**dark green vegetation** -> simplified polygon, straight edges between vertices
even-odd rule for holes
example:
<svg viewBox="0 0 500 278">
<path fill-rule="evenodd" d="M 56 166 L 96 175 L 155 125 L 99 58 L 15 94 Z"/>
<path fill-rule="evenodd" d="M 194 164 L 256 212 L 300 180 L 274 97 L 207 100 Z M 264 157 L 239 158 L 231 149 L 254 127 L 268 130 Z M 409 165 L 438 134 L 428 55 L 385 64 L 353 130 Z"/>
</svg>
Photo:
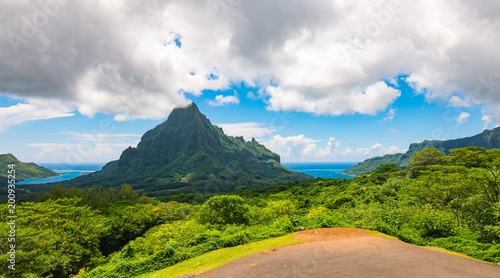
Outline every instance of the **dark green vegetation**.
<svg viewBox="0 0 500 278">
<path fill-rule="evenodd" d="M 34 163 L 24 163 L 15 158 L 12 154 L 8 153 L 9 154 L 0 154 L 0 169 L 3 169 L 0 173 L 0 180 L 3 184 L 7 184 L 7 176 L 8 178 L 7 169 L 7 165 L 11 164 L 15 164 L 15 168 L 16 173 L 15 180 L 19 181 L 27 179 L 39 178 L 43 178 L 50 177 L 58 175 L 58 173 L 43 167 L 39 166 Z"/>
<path fill-rule="evenodd" d="M 242 137 L 234 137 L 225 135 L 221 128 L 212 125 L 206 117 L 200 113 L 196 105 L 193 103 L 186 108 L 178 108 L 173 110 L 166 121 L 144 134 L 137 148 L 129 148 L 124 151 L 118 161 L 113 161 L 104 166 L 101 171 L 80 177 L 60 185 L 67 185 L 76 186 L 81 188 L 94 185 L 101 185 L 106 187 L 118 187 L 124 183 L 130 184 L 134 190 L 145 192 L 150 196 L 183 192 L 227 192 L 242 188 L 251 188 L 260 187 L 278 182 L 303 179 L 310 179 L 314 177 L 301 173 L 292 171 L 281 165 L 279 155 L 272 152 L 259 143 L 255 139 L 249 142 L 244 141 Z"/>
<path fill-rule="evenodd" d="M 447 155 L 435 149 L 427 149 L 414 156 L 405 171 L 392 164 L 382 166 L 372 173 L 351 179 L 321 179 L 289 182 L 285 185 L 272 185 L 260 188 L 239 190 L 229 194 L 184 194 L 159 198 L 139 196 L 126 184 L 120 190 L 95 187 L 84 189 L 55 187 L 38 202 L 18 205 L 19 225 L 23 226 L 18 235 L 18 272 L 13 275 L 32 273 L 32 277 L 43 276 L 64 277 L 80 271 L 78 277 L 134 277 L 140 274 L 155 271 L 216 249 L 239 245 L 305 229 L 325 227 L 357 227 L 383 232 L 413 244 L 435 246 L 462 253 L 485 261 L 500 262 L 500 150 L 471 147 L 453 150 Z M 7 254 L 1 253 L 0 267 L 5 268 Z M 0 241 L 0 250 L 6 250 L 7 241 L 4 236 Z M 0 212 L 5 220 L 6 207 L 1 207 Z M 181 200 L 186 203 L 175 202 L 171 199 Z"/>
<path fill-rule="evenodd" d="M 375 171 L 380 166 L 386 164 L 395 164 L 399 167 L 403 168 L 407 167 L 412 156 L 425 149 L 431 148 L 435 148 L 442 152 L 448 154 L 451 149 L 462 148 L 472 146 L 483 147 L 487 149 L 500 148 L 500 126 L 491 130 L 486 130 L 480 134 L 470 137 L 444 141 L 434 140 L 430 141 L 426 140 L 420 143 L 414 143 L 410 145 L 409 150 L 405 153 L 390 154 L 368 159 L 344 171 L 346 173 L 352 175 L 357 175 L 366 174 Z"/>
</svg>

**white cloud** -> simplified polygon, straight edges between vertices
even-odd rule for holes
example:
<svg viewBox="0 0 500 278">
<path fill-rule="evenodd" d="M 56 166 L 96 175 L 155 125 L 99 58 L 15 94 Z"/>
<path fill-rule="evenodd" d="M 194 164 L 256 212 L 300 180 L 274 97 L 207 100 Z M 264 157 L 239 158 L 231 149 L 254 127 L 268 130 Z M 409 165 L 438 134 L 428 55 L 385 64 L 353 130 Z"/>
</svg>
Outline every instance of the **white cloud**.
<svg viewBox="0 0 500 278">
<path fill-rule="evenodd" d="M 342 143 L 331 136 L 325 148 L 318 148 L 317 143 L 321 141 L 319 140 L 308 138 L 301 134 L 302 135 L 295 136 L 283 137 L 279 135 L 275 135 L 271 140 L 267 142 L 262 142 L 265 146 L 274 152 L 285 158 L 289 158 L 296 159 L 306 157 L 331 157 L 337 153 L 337 148 Z"/>
<path fill-rule="evenodd" d="M 247 92 L 246 98 L 247 97 L 249 99 L 255 100 L 262 99 L 266 96 L 263 95 L 265 94 L 263 90 L 262 89 L 256 92 L 255 93 L 251 91 Z"/>
<path fill-rule="evenodd" d="M 135 147 L 139 143 L 141 135 L 131 134 L 106 133 L 94 132 L 83 132 L 65 131 L 57 134 L 66 135 L 70 137 L 66 143 L 56 143 L 52 142 L 36 143 L 29 143 L 25 145 L 36 149 L 30 153 L 38 153 L 34 156 L 37 161 L 45 162 L 70 163 L 93 162 L 105 162 L 118 159 L 123 151 L 130 146 Z"/>
<path fill-rule="evenodd" d="M 400 132 L 400 131 L 394 128 L 390 128 L 388 132 L 391 133 L 396 134 Z"/>
<path fill-rule="evenodd" d="M 98 112 L 113 114 L 116 120 L 127 120 L 135 118 L 164 118 L 174 106 L 187 105 L 190 94 L 199 96 L 204 89 L 219 90 L 241 82 L 265 89 L 268 106 L 270 110 L 299 111 L 324 115 L 338 115 L 358 113 L 372 115 L 385 110 L 401 93 L 380 80 L 391 80 L 400 75 L 409 75 L 405 80 L 430 101 L 439 100 L 462 106 L 457 97 L 470 103 L 486 104 L 486 110 L 495 120 L 500 121 L 500 90 L 498 18 L 500 1 L 477 1 L 456 0 L 444 1 L 340 1 L 258 0 L 248 1 L 179 0 L 142 2 L 128 1 L 68 1 L 47 15 L 48 23 L 33 23 L 36 14 L 45 14 L 43 5 L 14 1 L 5 2 L 0 12 L 0 59 L 3 65 L 0 70 L 0 91 L 31 101 L 33 97 L 49 100 L 62 99 L 85 115 L 91 116 Z"/>
<path fill-rule="evenodd" d="M 330 137 L 326 148 L 317 150 L 316 155 L 317 156 L 329 156 L 333 154 L 336 154 L 338 146 L 342 143 L 341 141 L 337 141 L 335 138 L 331 137 Z"/>
<path fill-rule="evenodd" d="M 455 95 L 451 97 L 448 102 L 450 107 L 469 107 L 471 104 L 465 100 L 460 97 L 460 96 Z"/>
<path fill-rule="evenodd" d="M 38 107 L 32 104 L 23 104 L 19 103 L 19 104 L 13 106 L 7 107 L 0 107 L 0 133 L 10 127 L 24 122 L 38 120 L 42 120 L 63 117 L 70 117 L 74 115 L 65 109 L 58 110 L 54 108 L 44 107 Z"/>
<path fill-rule="evenodd" d="M 461 124 L 467 122 L 468 118 L 470 117 L 470 113 L 466 112 L 461 112 L 457 119 L 456 120 L 457 123 Z"/>
<path fill-rule="evenodd" d="M 388 86 L 384 82 L 380 81 L 372 85 L 368 86 L 364 92 L 360 91 L 342 92 L 335 94 L 330 94 L 319 96 L 318 97 L 312 94 L 308 94 L 303 91 L 291 88 L 290 91 L 280 86 L 279 87 L 269 86 L 266 90 L 269 96 L 268 102 L 270 110 L 278 111 L 282 110 L 287 111 L 297 111 L 313 113 L 321 115 L 339 115 L 357 113 L 374 115 L 378 112 L 382 111 L 398 97 L 400 96 L 400 91 Z"/>
<path fill-rule="evenodd" d="M 403 149 L 397 146 L 384 147 L 381 143 L 377 143 L 369 147 L 352 149 L 348 147 L 342 150 L 338 148 L 342 143 L 331 136 L 326 144 L 321 140 L 308 138 L 301 134 L 302 135 L 295 136 L 283 137 L 279 135 L 275 135 L 271 140 L 262 143 L 270 150 L 279 154 L 284 161 L 326 161 L 346 161 L 353 162 L 360 161 L 377 156 L 382 156 L 387 154 L 402 153 L 406 152 L 408 149 Z"/>
<path fill-rule="evenodd" d="M 239 104 L 239 100 L 236 95 L 232 96 L 228 96 L 218 95 L 215 98 L 215 100 L 207 102 L 212 106 L 222 106 L 230 104 Z"/>
<path fill-rule="evenodd" d="M 267 142 L 263 142 L 264 145 L 272 151 L 277 153 L 284 157 L 300 157 L 305 155 L 309 155 L 316 147 L 316 142 L 320 141 L 308 138 L 302 134 L 297 136 L 290 136 L 285 138 L 279 135 L 275 135 L 271 140 Z"/>
<path fill-rule="evenodd" d="M 251 122 L 247 122 L 245 123 L 218 124 L 215 124 L 224 130 L 224 134 L 232 136 L 243 136 L 246 141 L 250 140 L 253 138 L 260 138 L 268 136 L 276 132 L 275 128 L 267 126 L 263 123 Z"/>
<path fill-rule="evenodd" d="M 69 131 L 65 132 L 60 133 L 62 134 L 67 135 L 70 135 L 73 139 L 83 141 L 103 141 L 106 139 L 111 138 L 114 140 L 123 140 L 132 137 L 140 138 L 143 135 L 131 134 L 125 134 L 103 133 L 84 133 Z"/>
<path fill-rule="evenodd" d="M 387 117 L 384 118 L 383 121 L 392 121 L 395 115 L 395 113 L 396 109 L 389 109 L 389 110 L 386 115 Z"/>
<path fill-rule="evenodd" d="M 30 143 L 25 145 L 42 150 L 33 157 L 38 161 L 43 162 L 71 163 L 94 162 L 100 163 L 109 161 L 111 159 L 115 160 L 119 158 L 124 149 L 130 146 L 134 146 L 138 143 L 120 143 L 98 142 L 91 142 L 89 141 L 85 143 Z"/>
<path fill-rule="evenodd" d="M 341 153 L 340 152 L 340 156 L 346 156 L 356 160 L 354 161 L 361 161 L 365 159 L 377 156 L 382 156 L 387 154 L 402 153 L 406 152 L 406 149 L 402 149 L 397 146 L 391 146 L 385 149 L 382 144 L 376 143 L 368 148 L 358 148 L 355 150 L 348 148 Z"/>
<path fill-rule="evenodd" d="M 484 120 L 483 131 L 487 129 L 488 129 L 489 125 L 493 122 L 492 117 L 489 115 L 483 114 L 482 118 L 481 119 L 483 122 Z"/>
</svg>

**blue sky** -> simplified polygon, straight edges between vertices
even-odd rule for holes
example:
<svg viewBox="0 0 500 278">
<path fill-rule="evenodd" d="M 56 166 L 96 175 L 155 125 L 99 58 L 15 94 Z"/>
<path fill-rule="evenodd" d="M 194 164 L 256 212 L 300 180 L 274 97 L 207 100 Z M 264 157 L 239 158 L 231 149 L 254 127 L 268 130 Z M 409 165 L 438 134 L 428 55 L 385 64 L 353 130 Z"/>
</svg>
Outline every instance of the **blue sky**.
<svg viewBox="0 0 500 278">
<path fill-rule="evenodd" d="M 401 79 L 397 86 L 390 85 L 401 90 L 401 95 L 386 109 L 374 115 L 363 115 L 357 114 L 337 116 L 326 116 L 300 112 L 269 111 L 265 99 L 247 97 L 249 92 L 255 93 L 259 89 L 241 84 L 226 90 L 206 91 L 198 97 L 190 97 L 213 124 L 222 126 L 227 134 L 243 136 L 248 140 L 254 137 L 281 155 L 284 162 L 357 162 L 376 155 L 405 151 L 411 143 L 426 140 L 444 140 L 473 135 L 482 132 L 484 125 L 480 105 L 466 108 L 454 108 L 439 102 L 430 103 L 426 101 L 424 95 L 418 94 Z M 138 119 L 127 121 L 115 121 L 112 115 L 97 113 L 91 118 L 74 111 L 72 116 L 41 120 L 28 121 L 6 128 L 1 139 L 2 152 L 10 152 L 25 161 L 67 163 L 106 162 L 118 158 L 122 150 L 129 146 L 135 147 L 143 133 L 166 119 L 150 120 Z M 217 95 L 228 96 L 236 96 L 237 102 L 220 105 L 213 104 Z M 332 153 L 320 154 L 318 150 L 326 148 L 331 137 L 340 143 Z M 3 95 L 0 99 L 1 107 L 7 107 L 18 104 L 18 100 Z M 456 122 L 460 114 L 465 112 L 471 114 L 464 123 Z M 309 144 L 314 144 L 313 152 L 306 154 L 302 153 Z M 290 141 L 284 139 L 303 136 Z M 493 128 L 493 122 L 486 127 Z M 382 146 L 375 148 L 376 143 Z M 349 149 L 353 151 L 345 153 Z"/>
<path fill-rule="evenodd" d="M 477 2 L 454 0 L 445 3 L 433 1 L 293 1 L 275 0 L 235 1 L 171 1 L 167 3 L 126 1 L 105 3 L 90 0 L 55 4 L 57 8 L 30 3 L 10 4 L 0 12 L 0 84 L 0 153 L 12 153 L 23 161 L 66 163 L 105 162 L 117 159 L 124 149 L 137 144 L 142 134 L 165 120 L 174 107 L 183 107 L 193 100 L 212 123 L 221 126 L 227 134 L 244 136 L 248 141 L 252 137 L 279 154 L 284 162 L 357 162 L 374 156 L 406 151 L 410 143 L 433 139 L 442 140 L 471 136 L 496 126 L 500 119 L 500 57 L 497 51 L 500 39 L 497 29 L 500 5 L 497 1 Z M 48 20 L 40 21 L 42 13 Z"/>
</svg>

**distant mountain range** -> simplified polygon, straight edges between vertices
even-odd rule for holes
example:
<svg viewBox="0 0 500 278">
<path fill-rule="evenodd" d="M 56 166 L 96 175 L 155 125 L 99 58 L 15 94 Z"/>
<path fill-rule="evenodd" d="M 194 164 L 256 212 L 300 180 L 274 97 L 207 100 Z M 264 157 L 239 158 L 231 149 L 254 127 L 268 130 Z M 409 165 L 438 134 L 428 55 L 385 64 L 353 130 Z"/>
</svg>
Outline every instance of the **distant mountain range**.
<svg viewBox="0 0 500 278">
<path fill-rule="evenodd" d="M 426 140 L 420 143 L 414 143 L 410 145 L 409 150 L 405 153 L 389 154 L 368 159 L 342 172 L 352 175 L 357 175 L 366 174 L 375 171 L 379 166 L 392 163 L 397 165 L 402 168 L 406 168 L 412 156 L 422 150 L 429 148 L 436 148 L 444 153 L 448 153 L 450 149 L 461 148 L 471 146 L 483 147 L 489 149 L 500 148 L 500 126 L 491 130 L 486 130 L 481 133 L 474 136 L 444 141 L 434 140 L 430 141 Z"/>
<path fill-rule="evenodd" d="M 177 108 L 172 111 L 167 120 L 144 134 L 137 148 L 130 147 L 123 152 L 118 160 L 107 163 L 101 171 L 76 178 L 63 184 L 81 187 L 100 185 L 104 187 L 117 187 L 124 183 L 130 184 L 134 189 L 149 192 L 169 191 L 176 192 L 217 192 L 230 191 L 241 188 L 258 187 L 274 183 L 297 180 L 312 179 L 312 176 L 290 170 L 280 164 L 280 158 L 278 154 L 272 152 L 255 140 L 246 141 L 241 137 L 234 137 L 225 135 L 222 129 L 213 125 L 198 109 L 193 102 L 187 108 Z"/>
<path fill-rule="evenodd" d="M 20 161 L 10 153 L 5 154 L 0 154 L 0 170 L 1 168 L 0 176 L 0 180 L 4 181 L 8 178 L 7 165 L 11 164 L 15 164 L 14 171 L 15 169 L 15 180 L 19 181 L 27 179 L 39 178 L 43 178 L 50 177 L 58 175 L 58 173 L 46 168 L 39 166 L 34 163 L 24 163 Z M 1 183 L 5 185 L 7 183 Z"/>
</svg>

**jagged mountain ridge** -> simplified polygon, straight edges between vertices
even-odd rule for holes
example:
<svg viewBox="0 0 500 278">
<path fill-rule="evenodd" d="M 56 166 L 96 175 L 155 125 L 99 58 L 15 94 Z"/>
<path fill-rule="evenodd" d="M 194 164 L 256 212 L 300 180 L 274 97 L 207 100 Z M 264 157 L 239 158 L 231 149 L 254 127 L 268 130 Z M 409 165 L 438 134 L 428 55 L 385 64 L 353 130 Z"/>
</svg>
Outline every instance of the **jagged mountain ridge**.
<svg viewBox="0 0 500 278">
<path fill-rule="evenodd" d="M 244 187 L 258 187 L 273 183 L 295 180 L 312 178 L 312 176 L 290 170 L 280 164 L 280 157 L 263 146 L 254 139 L 248 142 L 241 137 L 234 137 L 225 135 L 222 129 L 213 125 L 198 109 L 193 102 L 187 108 L 177 108 L 172 111 L 167 120 L 144 134 L 137 148 L 128 147 L 121 155 L 119 160 L 110 162 L 104 166 L 101 171 L 74 179 L 68 183 L 81 187 L 84 186 L 101 185 L 105 187 L 114 187 L 126 183 L 131 184 L 134 189 L 154 192 L 166 190 L 207 191 L 209 186 L 214 191 L 229 191 Z"/>
<path fill-rule="evenodd" d="M 500 126 L 491 130 L 486 130 L 479 134 L 469 137 L 455 139 L 442 141 L 438 140 L 426 140 L 420 143 L 414 143 L 410 144 L 409 149 L 406 153 L 389 154 L 368 159 L 344 171 L 346 174 L 357 175 L 366 174 L 374 171 L 381 165 L 393 163 L 404 169 L 409 163 L 412 156 L 422 150 L 429 148 L 436 148 L 441 151 L 448 154 L 449 150 L 459 148 L 474 146 L 488 148 L 486 149 L 500 148 Z"/>
</svg>

